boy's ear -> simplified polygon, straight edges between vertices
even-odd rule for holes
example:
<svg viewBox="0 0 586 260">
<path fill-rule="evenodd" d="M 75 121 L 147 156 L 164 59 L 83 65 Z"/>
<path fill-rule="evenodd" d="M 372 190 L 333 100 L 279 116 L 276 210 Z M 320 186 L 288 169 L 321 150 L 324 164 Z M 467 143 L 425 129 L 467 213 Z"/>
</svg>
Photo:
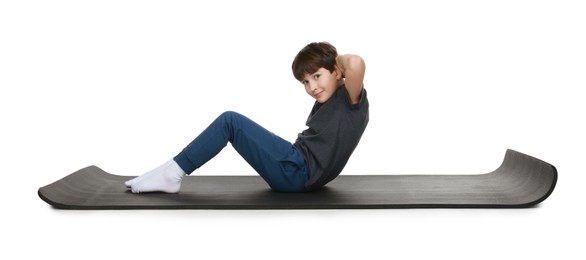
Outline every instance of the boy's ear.
<svg viewBox="0 0 586 260">
<path fill-rule="evenodd" d="M 344 78 L 344 77 L 343 73 L 337 63 L 336 65 L 335 63 L 334 68 L 335 66 L 336 79 L 339 80 L 343 78 Z"/>
</svg>

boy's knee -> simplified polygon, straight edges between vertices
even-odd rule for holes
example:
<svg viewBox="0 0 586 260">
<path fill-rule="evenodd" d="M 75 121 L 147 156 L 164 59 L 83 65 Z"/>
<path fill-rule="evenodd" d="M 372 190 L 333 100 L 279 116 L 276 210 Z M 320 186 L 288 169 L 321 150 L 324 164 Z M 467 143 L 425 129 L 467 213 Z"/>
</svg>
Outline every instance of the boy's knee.
<svg viewBox="0 0 586 260">
<path fill-rule="evenodd" d="M 234 111 L 226 111 L 222 113 L 221 116 L 222 117 L 231 117 L 235 116 L 240 115 L 240 114 Z"/>
<path fill-rule="evenodd" d="M 226 125 L 235 126 L 241 126 L 243 123 L 247 121 L 247 117 L 239 113 L 232 111 L 226 111 L 221 114 L 218 118 L 219 121 Z"/>
<path fill-rule="evenodd" d="M 228 121 L 230 122 L 237 118 L 241 116 L 239 113 L 232 111 L 225 111 L 218 117 L 220 118 L 224 121 Z"/>
</svg>

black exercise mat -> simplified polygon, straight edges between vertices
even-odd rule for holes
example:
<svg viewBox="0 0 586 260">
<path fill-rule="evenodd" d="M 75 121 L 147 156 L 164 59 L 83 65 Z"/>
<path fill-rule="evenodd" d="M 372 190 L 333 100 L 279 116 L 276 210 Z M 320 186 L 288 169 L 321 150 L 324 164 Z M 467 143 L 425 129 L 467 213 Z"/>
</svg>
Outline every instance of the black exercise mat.
<svg viewBox="0 0 586 260">
<path fill-rule="evenodd" d="M 467 175 L 341 175 L 320 191 L 305 193 L 281 193 L 270 190 L 267 184 L 258 176 L 188 176 L 183 179 L 181 190 L 175 194 L 155 193 L 133 194 L 125 187 L 124 182 L 134 177 L 112 175 L 95 166 L 84 168 L 38 190 L 39 197 L 56 208 L 69 209 L 323 209 L 396 208 L 509 208 L 530 207 L 543 201 L 553 192 L 557 179 L 557 172 L 554 166 L 533 157 L 508 149 L 503 162 L 499 168 L 489 174 Z"/>
</svg>

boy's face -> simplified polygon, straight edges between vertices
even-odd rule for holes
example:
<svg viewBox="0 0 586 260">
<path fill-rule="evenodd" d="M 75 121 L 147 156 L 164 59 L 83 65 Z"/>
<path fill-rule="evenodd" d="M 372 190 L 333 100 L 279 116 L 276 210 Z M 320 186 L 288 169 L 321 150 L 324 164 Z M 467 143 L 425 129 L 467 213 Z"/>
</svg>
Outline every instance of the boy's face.
<svg viewBox="0 0 586 260">
<path fill-rule="evenodd" d="M 314 98 L 317 102 L 322 103 L 326 102 L 335 92 L 339 86 L 343 83 L 342 78 L 342 74 L 337 66 L 336 66 L 334 71 L 332 72 L 324 68 L 320 68 L 315 72 L 311 74 L 305 74 L 303 79 L 301 82 L 304 86 L 307 93 Z"/>
</svg>

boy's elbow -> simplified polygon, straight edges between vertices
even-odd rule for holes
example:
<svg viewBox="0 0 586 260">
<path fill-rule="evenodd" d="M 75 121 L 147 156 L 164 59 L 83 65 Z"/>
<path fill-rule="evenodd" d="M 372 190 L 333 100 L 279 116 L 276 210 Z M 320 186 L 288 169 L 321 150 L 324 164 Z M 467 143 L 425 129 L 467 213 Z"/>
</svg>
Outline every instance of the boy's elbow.
<svg viewBox="0 0 586 260">
<path fill-rule="evenodd" d="M 357 71 L 363 70 L 361 71 L 365 70 L 365 62 L 361 56 L 357 55 L 350 55 L 352 56 L 348 57 L 348 67 L 353 70 L 359 70 Z"/>
</svg>

